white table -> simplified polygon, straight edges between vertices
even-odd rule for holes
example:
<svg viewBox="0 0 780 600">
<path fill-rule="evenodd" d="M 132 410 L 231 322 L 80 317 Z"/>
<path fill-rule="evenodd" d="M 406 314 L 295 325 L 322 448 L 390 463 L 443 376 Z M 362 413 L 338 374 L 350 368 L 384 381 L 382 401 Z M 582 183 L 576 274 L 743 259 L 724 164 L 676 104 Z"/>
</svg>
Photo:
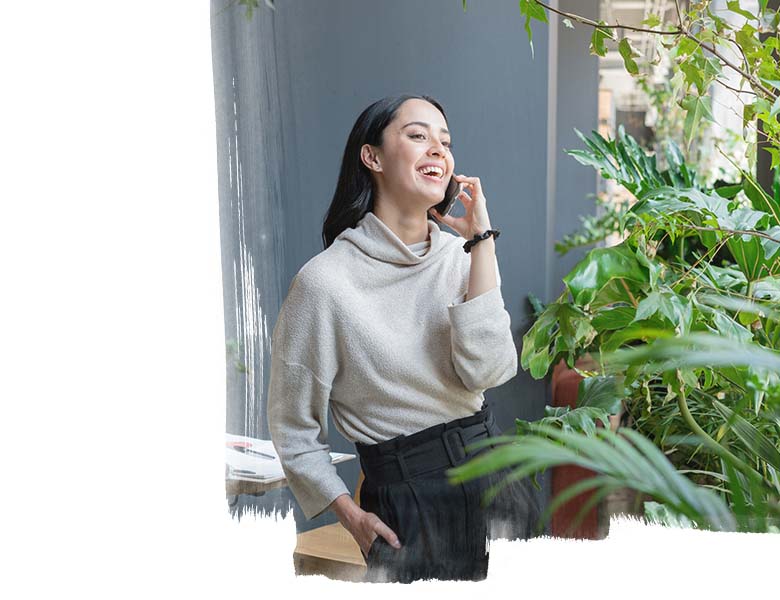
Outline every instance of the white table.
<svg viewBox="0 0 780 600">
<path fill-rule="evenodd" d="M 265 440 L 232 434 L 226 434 L 226 495 L 250 494 L 255 495 L 261 495 L 270 490 L 287 486 L 287 481 L 282 469 L 280 461 L 271 440 Z M 331 459 L 333 464 L 355 459 L 355 454 L 331 452 Z M 236 450 L 241 447 L 243 451 Z"/>
</svg>

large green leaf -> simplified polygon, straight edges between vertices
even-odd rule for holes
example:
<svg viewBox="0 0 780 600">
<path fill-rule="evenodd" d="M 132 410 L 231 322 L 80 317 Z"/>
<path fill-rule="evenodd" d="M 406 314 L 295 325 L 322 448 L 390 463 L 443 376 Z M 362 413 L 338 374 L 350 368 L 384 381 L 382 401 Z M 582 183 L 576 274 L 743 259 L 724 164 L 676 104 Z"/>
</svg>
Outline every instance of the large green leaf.
<svg viewBox="0 0 780 600">
<path fill-rule="evenodd" d="M 719 239 L 728 235 L 727 247 L 747 279 L 754 280 L 769 274 L 780 272 L 780 242 L 774 240 L 780 239 L 780 227 L 765 230 L 770 218 L 770 214 L 747 207 L 729 208 L 729 201 L 716 193 L 706 193 L 698 189 L 663 186 L 648 191 L 640 195 L 639 201 L 628 211 L 646 218 L 655 220 L 668 219 L 671 214 L 683 213 L 696 227 L 711 227 L 713 231 L 697 230 L 697 234 L 707 248 L 712 248 Z M 730 231 L 756 231 L 775 239 L 749 233 L 733 235 Z"/>
<path fill-rule="evenodd" d="M 624 305 L 622 306 L 606 306 L 597 311 L 591 321 L 591 325 L 600 332 L 604 331 L 621 329 L 629 325 L 634 319 L 637 310 L 631 306 Z"/>
<path fill-rule="evenodd" d="M 755 343 L 741 344 L 732 339 L 727 339 L 715 334 L 696 332 L 685 336 L 660 338 L 646 345 L 616 350 L 608 355 L 602 355 L 602 360 L 614 366 L 625 366 L 638 364 L 647 365 L 652 364 L 658 371 L 687 367 L 752 366 L 763 367 L 780 371 L 780 353 L 765 348 Z"/>
<path fill-rule="evenodd" d="M 738 314 L 745 313 L 750 315 L 750 322 L 755 321 L 758 316 L 766 317 L 770 317 L 777 321 L 780 321 L 780 310 L 775 306 L 764 304 L 745 298 L 707 292 L 697 296 L 697 301 L 712 306 L 719 307 L 733 311 Z M 780 300 L 780 282 L 778 282 L 778 300 Z M 754 287 L 754 296 L 755 294 L 755 287 L 759 287 L 762 282 L 758 282 Z M 767 295 L 772 296 L 768 291 Z"/>
<path fill-rule="evenodd" d="M 583 306 L 590 304 L 607 284 L 615 280 L 621 280 L 626 286 L 635 291 L 641 286 L 648 283 L 648 271 L 639 263 L 634 252 L 626 245 L 622 244 L 613 247 L 592 249 L 563 279 L 564 283 L 572 294 L 576 305 Z"/>
<path fill-rule="evenodd" d="M 566 355 L 567 363 L 572 365 L 578 350 L 586 349 L 598 333 L 591 325 L 589 317 L 578 307 L 561 301 L 549 304 L 524 336 L 520 358 L 521 367 L 529 371 L 534 378 L 540 379 L 546 375 L 552 363 L 562 354 Z"/>
<path fill-rule="evenodd" d="M 716 310 L 712 310 L 711 318 L 714 326 L 717 333 L 726 338 L 730 338 L 746 344 L 752 341 L 753 337 L 752 332 L 727 315 L 720 311 Z"/>
<path fill-rule="evenodd" d="M 601 337 L 600 351 L 610 353 L 627 344 L 638 340 L 645 341 L 651 340 L 665 336 L 673 336 L 674 332 L 659 318 L 633 323 L 628 326 L 616 331 L 604 333 Z"/>
<path fill-rule="evenodd" d="M 709 121 L 714 121 L 711 108 L 711 100 L 709 96 L 701 96 L 687 95 L 681 102 L 682 108 L 686 111 L 686 115 L 684 123 L 684 137 L 686 141 L 686 145 L 690 146 L 693 134 L 699 125 L 701 119 L 705 119 Z"/>
<path fill-rule="evenodd" d="M 704 270 L 697 267 L 692 267 L 692 272 L 704 282 L 712 288 L 723 290 L 733 290 L 738 293 L 742 290 L 747 289 L 747 280 L 743 272 L 734 266 L 719 267 L 711 263 L 706 263 Z"/>
<path fill-rule="evenodd" d="M 729 238 L 727 245 L 733 257 L 748 280 L 753 281 L 766 276 L 780 273 L 780 243 L 773 240 L 780 239 L 780 226 L 774 227 L 770 230 L 761 230 L 759 223 L 766 220 L 768 214 L 744 208 L 736 210 L 726 218 L 720 220 L 722 226 L 733 230 L 750 231 L 756 231 L 767 234 L 774 239 L 768 239 L 762 236 L 746 234 L 734 235 Z"/>
<path fill-rule="evenodd" d="M 669 186 L 659 186 L 641 195 L 637 204 L 633 207 L 634 211 L 640 213 L 646 210 L 644 205 L 653 206 L 658 206 L 667 211 L 703 211 L 717 218 L 727 218 L 729 213 L 727 200 L 715 193 L 710 194 L 695 188 L 677 188 Z M 659 203 L 666 201 L 666 203 L 651 205 L 650 200 Z"/>
<path fill-rule="evenodd" d="M 577 405 L 579 407 L 590 407 L 603 410 L 612 415 L 617 415 L 620 411 L 622 400 L 625 396 L 622 384 L 624 377 L 611 375 L 607 376 L 598 375 L 584 378 L 579 382 Z M 606 426 L 610 425 L 608 421 L 603 421 Z"/>
<path fill-rule="evenodd" d="M 693 316 L 691 303 L 686 298 L 667 289 L 653 291 L 640 301 L 633 321 L 643 321 L 656 314 L 664 316 L 671 326 L 681 333 L 686 334 L 690 331 Z"/>
<path fill-rule="evenodd" d="M 622 124 L 618 129 L 618 134 L 615 140 L 604 139 L 597 131 L 592 131 L 589 137 L 584 136 L 578 129 L 574 130 L 588 148 L 584 150 L 565 150 L 580 163 L 597 168 L 603 177 L 616 180 L 634 195 L 639 195 L 655 188 L 666 185 L 685 186 L 690 187 L 695 185 L 695 174 L 685 164 L 678 147 L 672 142 L 665 144 L 666 157 L 669 168 L 662 173 L 658 171 L 655 157 L 640 146 L 632 136 L 627 134 Z"/>
</svg>

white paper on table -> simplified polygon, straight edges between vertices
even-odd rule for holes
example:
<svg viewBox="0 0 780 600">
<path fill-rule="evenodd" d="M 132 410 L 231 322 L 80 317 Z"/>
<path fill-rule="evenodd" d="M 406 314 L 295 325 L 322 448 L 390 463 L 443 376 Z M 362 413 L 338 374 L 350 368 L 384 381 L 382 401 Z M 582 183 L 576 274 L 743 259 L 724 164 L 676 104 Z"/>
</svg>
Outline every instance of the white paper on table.
<svg viewBox="0 0 780 600">
<path fill-rule="evenodd" d="M 263 480 L 281 478 L 285 477 L 278 455 L 271 440 L 265 440 L 226 433 L 226 464 L 228 468 L 228 475 L 237 478 L 247 478 Z M 269 458 L 241 452 L 231 447 L 231 443 L 240 442 L 244 447 L 274 457 Z M 342 453 L 330 452 L 332 462 L 337 462 L 348 454 Z M 243 472 L 236 473 L 236 468 Z"/>
</svg>

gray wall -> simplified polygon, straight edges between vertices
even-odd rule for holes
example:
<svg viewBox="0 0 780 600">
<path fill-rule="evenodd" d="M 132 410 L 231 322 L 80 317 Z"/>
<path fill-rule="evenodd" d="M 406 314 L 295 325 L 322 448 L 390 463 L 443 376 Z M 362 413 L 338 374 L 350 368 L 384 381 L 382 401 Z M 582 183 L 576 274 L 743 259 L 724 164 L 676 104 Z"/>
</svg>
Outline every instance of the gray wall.
<svg viewBox="0 0 780 600">
<path fill-rule="evenodd" d="M 543 267 L 551 233 L 542 225 L 583 206 L 584 195 L 595 190 L 595 178 L 588 185 L 575 184 L 576 194 L 549 196 L 546 176 L 548 165 L 548 72 L 559 72 L 548 61 L 548 26 L 534 24 L 535 59 L 531 55 L 518 6 L 514 0 L 469 4 L 465 14 L 459 1 L 426 0 L 425 13 L 436 18 L 420 18 L 420 1 L 369 2 L 364 0 L 278 1 L 275 12 L 262 6 L 248 23 L 241 7 L 224 8 L 223 0 L 212 1 L 212 28 L 217 126 L 226 338 L 238 340 L 237 360 L 247 365 L 246 375 L 232 365 L 228 372 L 227 431 L 268 439 L 264 408 L 270 355 L 269 338 L 292 277 L 308 259 L 322 250 L 321 224 L 332 196 L 347 135 L 360 111 L 380 97 L 406 92 L 431 94 L 444 105 L 455 144 L 456 170 L 481 177 L 493 224 L 503 231 L 497 246 L 504 299 L 512 320 L 517 350 L 530 323 L 526 294 L 532 292 L 547 302 L 550 273 Z M 485 393 L 503 429 L 513 426 L 514 418 L 538 419 L 549 401 L 546 382 L 533 380 L 521 370 L 516 379 Z M 288 490 L 280 490 L 258 500 L 241 496 L 237 508 L 251 506 L 264 512 L 292 501 L 299 532 L 336 520 L 329 513 L 307 523 Z M 586 130 L 595 122 L 595 92 L 592 101 L 579 93 L 566 98 L 559 112 L 588 122 L 577 126 Z M 577 57 L 565 69 L 588 69 L 595 80 L 595 65 L 587 56 L 587 44 L 572 50 Z M 355 460 L 339 466 L 339 474 L 354 491 L 360 464 Z M 332 450 L 353 453 L 355 448 L 329 424 Z"/>
<path fill-rule="evenodd" d="M 554 188 L 555 206 L 551 208 L 550 214 L 553 218 L 553 242 L 580 228 L 579 216 L 595 212 L 594 200 L 586 195 L 595 193 L 598 174 L 593 168 L 582 165 L 563 150 L 585 148 L 584 144 L 575 133 L 575 127 L 587 136 L 598 127 L 598 57 L 589 54 L 588 49 L 593 28 L 573 22 L 575 29 L 568 29 L 561 22 L 558 26 L 557 63 L 557 92 L 555 133 L 556 145 Z M 555 256 L 551 263 L 548 299 L 552 300 L 562 293 L 565 287 L 561 280 L 585 254 L 587 250 L 579 249 L 570 252 L 563 256 Z M 561 10 L 596 20 L 599 16 L 599 0 L 559 0 L 559 6 Z"/>
</svg>

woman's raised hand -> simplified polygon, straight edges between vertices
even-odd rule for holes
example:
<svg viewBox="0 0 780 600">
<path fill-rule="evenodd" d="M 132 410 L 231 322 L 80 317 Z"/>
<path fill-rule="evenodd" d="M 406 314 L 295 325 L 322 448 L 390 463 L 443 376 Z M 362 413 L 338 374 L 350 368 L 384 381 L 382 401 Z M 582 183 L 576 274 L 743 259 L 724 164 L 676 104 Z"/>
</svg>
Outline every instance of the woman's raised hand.
<svg viewBox="0 0 780 600">
<path fill-rule="evenodd" d="M 483 233 L 486 229 L 491 229 L 490 222 L 486 207 L 486 200 L 482 190 L 480 181 L 478 177 L 469 177 L 462 175 L 453 175 L 456 181 L 463 184 L 463 189 L 457 196 L 465 207 L 466 213 L 463 217 L 454 217 L 450 215 L 441 216 L 434 207 L 428 211 L 439 221 L 449 226 L 464 238 L 468 240 L 472 239 L 474 235 Z M 470 195 L 466 193 L 466 189 L 470 191 Z"/>
</svg>

